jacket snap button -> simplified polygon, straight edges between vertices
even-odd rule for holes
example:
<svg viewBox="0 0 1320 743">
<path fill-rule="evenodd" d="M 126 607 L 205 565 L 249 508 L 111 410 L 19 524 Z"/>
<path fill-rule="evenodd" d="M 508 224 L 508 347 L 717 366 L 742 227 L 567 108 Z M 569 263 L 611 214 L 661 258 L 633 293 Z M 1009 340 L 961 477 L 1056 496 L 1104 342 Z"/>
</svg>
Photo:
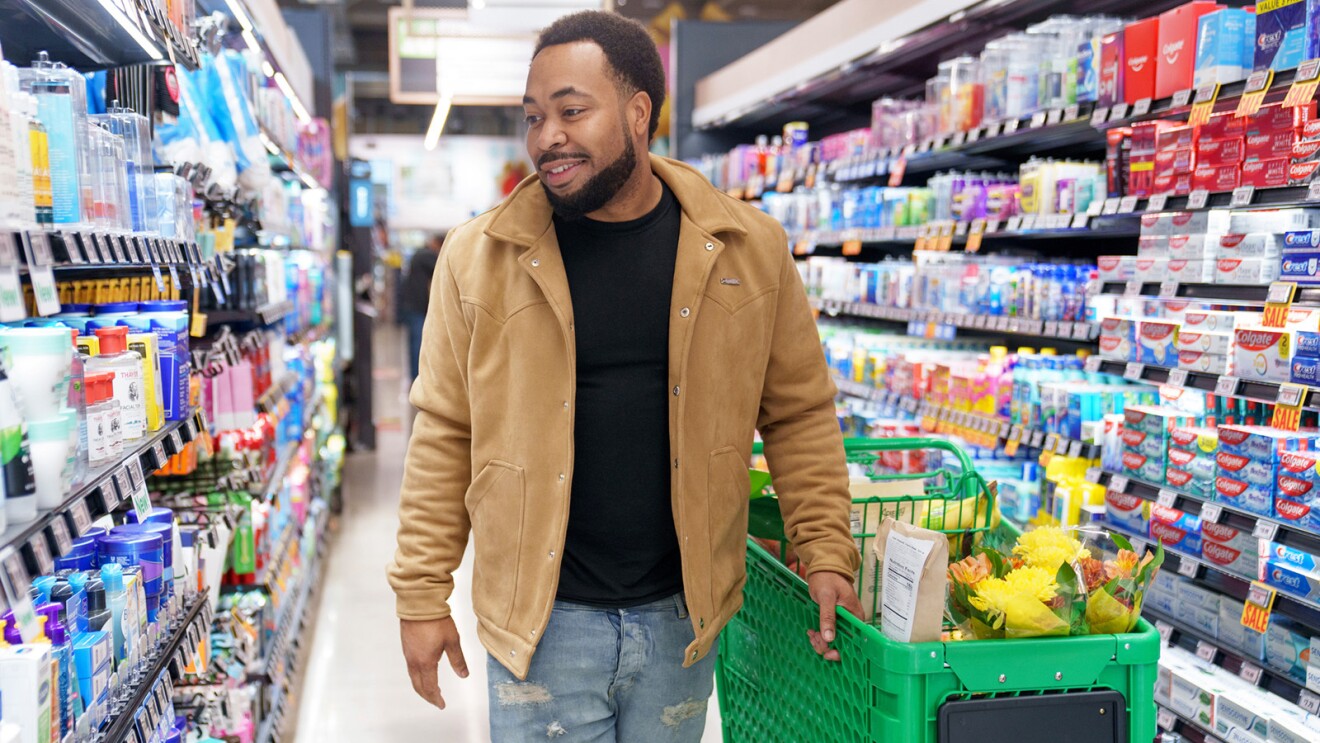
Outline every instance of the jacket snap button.
<svg viewBox="0 0 1320 743">
<path fill-rule="evenodd" d="M 553 551 L 551 551 L 547 554 L 549 554 L 549 558 L 553 559 L 555 556 L 555 552 Z"/>
<path fill-rule="evenodd" d="M 706 243 L 705 248 L 708 251 L 713 251 L 714 247 L 713 243 Z"/>
<path fill-rule="evenodd" d="M 563 404 L 563 408 L 567 410 L 570 406 L 570 405 L 568 401 L 564 401 Z"/>
<path fill-rule="evenodd" d="M 537 634 L 537 630 L 533 629 L 532 631 L 531 629 L 530 635 L 531 637 L 535 637 Z"/>
<path fill-rule="evenodd" d="M 540 263 L 539 259 L 533 259 L 530 264 L 534 267 L 539 267 Z"/>
<path fill-rule="evenodd" d="M 690 314 L 689 308 L 685 307 L 680 310 L 680 316 L 684 318 L 688 317 Z"/>
<path fill-rule="evenodd" d="M 565 480 L 565 475 L 561 472 L 558 477 L 559 481 L 562 482 Z"/>
<path fill-rule="evenodd" d="M 673 395 L 677 397 L 680 393 L 680 387 L 676 385 L 673 389 Z"/>
</svg>

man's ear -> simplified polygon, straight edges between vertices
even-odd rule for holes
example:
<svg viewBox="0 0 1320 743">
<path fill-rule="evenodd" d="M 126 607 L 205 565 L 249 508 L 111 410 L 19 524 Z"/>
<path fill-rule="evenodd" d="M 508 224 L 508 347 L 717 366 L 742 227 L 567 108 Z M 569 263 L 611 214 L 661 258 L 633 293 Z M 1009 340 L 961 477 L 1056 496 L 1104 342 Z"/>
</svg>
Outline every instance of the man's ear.
<svg viewBox="0 0 1320 743">
<path fill-rule="evenodd" d="M 637 91 L 629 100 L 626 107 L 629 128 L 634 135 L 649 140 L 650 136 L 650 121 L 653 104 L 648 93 L 644 91 Z"/>
</svg>

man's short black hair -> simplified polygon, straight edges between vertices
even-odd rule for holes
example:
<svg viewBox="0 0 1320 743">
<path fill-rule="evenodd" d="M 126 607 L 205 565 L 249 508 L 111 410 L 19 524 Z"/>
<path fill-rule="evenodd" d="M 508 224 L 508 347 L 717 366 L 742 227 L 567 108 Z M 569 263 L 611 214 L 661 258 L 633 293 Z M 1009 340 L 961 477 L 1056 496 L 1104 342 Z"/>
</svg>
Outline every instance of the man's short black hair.
<svg viewBox="0 0 1320 743">
<path fill-rule="evenodd" d="M 649 132 L 653 138 L 658 128 L 660 112 L 666 93 L 666 81 L 663 67 L 656 45 L 643 25 L 638 22 L 613 13 L 598 11 L 583 11 L 561 17 L 541 32 L 535 48 L 534 57 L 547 47 L 582 41 L 593 42 L 602 49 L 614 75 L 629 96 L 639 91 L 647 93 L 652 104 Z"/>
</svg>

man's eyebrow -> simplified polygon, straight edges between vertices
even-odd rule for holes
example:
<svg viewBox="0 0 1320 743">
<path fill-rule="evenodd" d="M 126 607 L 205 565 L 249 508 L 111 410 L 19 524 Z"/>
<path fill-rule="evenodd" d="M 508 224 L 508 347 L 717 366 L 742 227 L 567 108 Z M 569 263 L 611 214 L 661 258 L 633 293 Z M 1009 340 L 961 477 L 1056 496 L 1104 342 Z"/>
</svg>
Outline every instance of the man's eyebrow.
<svg viewBox="0 0 1320 743">
<path fill-rule="evenodd" d="M 567 86 L 556 91 L 550 95 L 550 100 L 556 100 L 571 96 L 578 96 L 586 98 L 594 98 L 590 94 L 580 90 L 572 86 Z M 523 98 L 523 105 L 535 105 L 537 102 L 533 97 L 526 95 Z"/>
</svg>

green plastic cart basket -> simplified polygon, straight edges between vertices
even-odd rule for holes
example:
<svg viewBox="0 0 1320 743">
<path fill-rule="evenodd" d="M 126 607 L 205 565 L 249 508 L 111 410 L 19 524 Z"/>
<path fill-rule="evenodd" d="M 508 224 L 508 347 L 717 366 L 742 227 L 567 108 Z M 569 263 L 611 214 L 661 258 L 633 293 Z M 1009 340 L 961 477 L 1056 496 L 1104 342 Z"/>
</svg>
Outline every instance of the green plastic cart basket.
<svg viewBox="0 0 1320 743">
<path fill-rule="evenodd" d="M 805 631 L 818 625 L 818 609 L 810 598 L 805 581 L 759 545 L 749 539 L 744 606 L 723 631 L 717 668 L 719 702 L 725 743 L 944 743 L 952 739 L 941 735 L 941 710 L 947 703 L 974 700 L 983 708 L 1034 715 L 1033 701 L 1054 703 L 1108 696 L 1118 700 L 1117 709 L 1093 705 L 1096 715 L 1118 715 L 1127 731 L 1114 739 L 1132 743 L 1149 743 L 1156 735 L 1156 711 L 1153 696 L 1161 644 L 1159 633 L 1143 619 L 1133 633 L 1060 638 L 914 643 L 891 642 L 876 628 L 841 611 L 835 644 L 843 659 L 837 663 L 822 660 L 811 648 Z M 943 440 L 898 439 L 846 441 L 849 461 L 872 465 L 880 452 L 917 449 L 941 449 L 958 457 L 960 472 L 938 471 L 926 474 L 929 498 L 965 498 L 984 485 L 962 450 Z M 972 527 L 988 541 L 1012 542 L 1017 535 L 1010 525 L 994 526 L 988 518 Z M 1033 740 L 1063 740 L 1057 728 Z M 855 534 L 867 555 L 872 534 Z M 868 474 L 874 478 L 894 477 L 868 465 Z M 1078 726 L 1098 721 L 1076 717 Z"/>
</svg>

